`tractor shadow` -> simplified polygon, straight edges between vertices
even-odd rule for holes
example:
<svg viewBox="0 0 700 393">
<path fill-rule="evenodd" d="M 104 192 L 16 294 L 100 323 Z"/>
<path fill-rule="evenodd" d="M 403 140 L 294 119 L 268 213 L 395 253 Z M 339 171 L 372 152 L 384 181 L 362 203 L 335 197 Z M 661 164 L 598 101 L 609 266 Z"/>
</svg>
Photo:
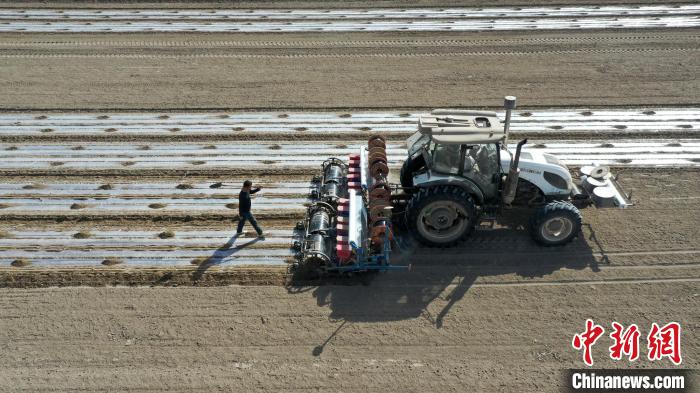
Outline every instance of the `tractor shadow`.
<svg viewBox="0 0 700 393">
<path fill-rule="evenodd" d="M 479 229 L 463 242 L 452 248 L 439 249 L 422 247 L 408 236 L 401 234 L 399 249 L 394 255 L 392 261 L 394 265 L 412 265 L 411 271 L 402 270 L 379 273 L 366 273 L 348 277 L 327 277 L 310 285 L 293 284 L 288 287 L 289 293 L 306 294 L 311 293 L 319 307 L 330 307 L 330 319 L 348 322 L 382 322 L 421 318 L 427 319 L 437 328 L 441 328 L 452 307 L 466 295 L 475 283 L 482 285 L 535 281 L 563 269 L 599 271 L 599 263 L 607 263 L 607 256 L 597 239 L 593 228 L 585 224 L 582 233 L 568 245 L 561 247 L 545 247 L 535 244 L 522 224 L 522 219 L 516 217 L 512 220 L 500 220 L 496 229 Z M 436 314 L 434 307 L 427 307 L 436 300 L 445 303 Z"/>
</svg>

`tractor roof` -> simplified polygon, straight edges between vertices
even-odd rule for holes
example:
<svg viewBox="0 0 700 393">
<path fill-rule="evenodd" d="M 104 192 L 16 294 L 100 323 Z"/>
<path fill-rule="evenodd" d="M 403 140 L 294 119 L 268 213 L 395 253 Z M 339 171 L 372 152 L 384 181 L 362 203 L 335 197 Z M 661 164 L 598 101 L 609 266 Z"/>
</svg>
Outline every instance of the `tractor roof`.
<svg viewBox="0 0 700 393">
<path fill-rule="evenodd" d="M 421 116 L 419 119 L 418 131 L 422 134 L 431 136 L 435 142 L 443 144 L 476 144 L 495 143 L 503 140 L 504 137 L 503 128 L 500 121 L 495 112 L 442 109 L 433 110 L 429 116 Z"/>
</svg>

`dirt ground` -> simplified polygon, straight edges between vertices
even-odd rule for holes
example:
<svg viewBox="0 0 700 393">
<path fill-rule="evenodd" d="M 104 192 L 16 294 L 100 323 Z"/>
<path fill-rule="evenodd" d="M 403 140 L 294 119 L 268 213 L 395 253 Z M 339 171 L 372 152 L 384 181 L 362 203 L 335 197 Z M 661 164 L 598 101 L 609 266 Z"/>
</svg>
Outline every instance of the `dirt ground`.
<svg viewBox="0 0 700 393">
<path fill-rule="evenodd" d="M 231 274 L 212 268 L 192 282 L 198 268 L 117 274 L 106 281 L 98 268 L 70 274 L 35 274 L 18 268 L 13 279 L 53 285 L 141 283 L 147 274 L 156 287 L 0 289 L 0 363 L 0 391 L 36 391 L 36 387 L 50 387 L 54 391 L 231 391 L 438 391 L 559 391 L 564 369 L 581 366 L 580 354 L 569 346 L 573 334 L 582 331 L 586 317 L 609 327 L 610 322 L 635 323 L 646 330 L 651 323 L 674 320 L 682 323 L 684 368 L 697 368 L 700 351 L 697 330 L 700 325 L 700 243 L 697 171 L 630 169 L 623 173 L 625 185 L 635 192 L 638 205 L 626 211 L 586 209 L 583 237 L 563 249 L 546 249 L 535 246 L 521 229 L 482 230 L 455 249 L 403 249 L 402 263 L 413 263 L 413 270 L 351 279 L 329 279 L 321 283 L 283 285 L 284 270 Z M 607 342 L 593 348 L 597 367 L 618 367 L 607 358 Z M 92 223 L 64 223 L 49 229 L 92 228 Z M 275 285 L 206 287 L 230 283 Z M 653 367 L 653 363 L 640 359 L 636 367 Z"/>
<path fill-rule="evenodd" d="M 171 269 L 130 269 L 117 266 L 87 269 L 4 268 L 0 280 L 0 392 L 158 391 L 223 391 L 462 392 L 467 391 L 560 392 L 564 369 L 583 366 L 580 353 L 571 348 L 571 339 L 590 317 L 610 331 L 610 322 L 636 323 L 646 335 L 652 322 L 678 321 L 682 326 L 683 369 L 700 367 L 700 198 L 697 168 L 618 168 L 623 186 L 632 191 L 636 206 L 626 210 L 586 209 L 583 234 L 568 247 L 551 249 L 535 246 L 516 221 L 505 220 L 496 229 L 480 231 L 456 248 L 440 250 L 419 248 L 405 242 L 396 262 L 412 265 L 412 270 L 312 282 L 290 281 L 284 268 L 227 270 L 202 265 Z M 503 94 L 518 94 L 520 107 L 610 107 L 699 106 L 698 29 L 669 30 L 474 33 L 242 34 L 0 34 L 0 110 L 68 110 L 335 109 L 431 108 L 439 106 L 500 107 Z M 224 217 L 154 217 L 3 217 L 0 231 L 24 230 L 167 229 L 231 229 Z M 99 176 L 79 172 L 42 178 L 25 172 L 0 176 L 2 182 L 94 181 L 180 181 L 181 174 L 136 173 Z M 397 7 L 397 2 L 258 1 L 237 3 L 236 7 Z M 422 1 L 415 6 L 490 6 L 562 4 L 559 0 Z M 163 2 L 36 2 L 33 7 L 77 6 L 162 7 Z M 606 336 L 594 348 L 595 366 L 627 368 L 629 363 L 609 361 Z M 271 229 L 292 228 L 298 217 L 258 216 Z M 250 169 L 264 181 L 308 179 L 308 174 L 270 174 L 267 178 Z M 642 357 L 633 367 L 673 367 L 669 361 L 651 363 Z M 174 6 L 199 7 L 212 4 L 193 1 Z M 607 3 L 657 3 L 650 0 L 621 0 Z M 2 1 L 0 7 L 24 6 L 28 3 Z"/>
<path fill-rule="evenodd" d="M 584 283 L 576 285 L 472 285 L 454 293 L 458 286 L 406 285 L 387 275 L 379 285 L 328 286 L 287 289 L 283 287 L 164 288 L 85 288 L 1 291 L 0 351 L 0 391 L 149 391 L 323 391 L 368 392 L 559 391 L 564 368 L 581 366 L 580 355 L 569 347 L 572 335 L 583 330 L 586 317 L 601 322 L 616 321 L 648 326 L 655 321 L 676 320 L 682 324 L 685 368 L 698 368 L 698 281 Z M 606 345 L 593 347 L 597 367 L 616 367 L 606 356 Z M 650 366 L 643 359 L 640 367 Z"/>
<path fill-rule="evenodd" d="M 521 98 L 519 105 L 529 107 L 693 105 L 698 103 L 700 61 L 697 30 L 674 30 L 669 31 L 567 32 L 440 33 L 282 34 L 87 34 L 0 34 L 0 90 L 0 109 L 94 110 L 99 109 L 330 109 L 432 108 L 443 106 L 500 107 L 503 94 L 514 94 Z"/>
</svg>

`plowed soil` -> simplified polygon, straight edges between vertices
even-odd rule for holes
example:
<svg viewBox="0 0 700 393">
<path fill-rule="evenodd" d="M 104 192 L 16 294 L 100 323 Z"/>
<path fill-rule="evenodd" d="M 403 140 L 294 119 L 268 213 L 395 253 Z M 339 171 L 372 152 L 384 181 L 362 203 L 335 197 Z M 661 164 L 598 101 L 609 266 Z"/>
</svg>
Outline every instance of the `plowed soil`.
<svg viewBox="0 0 700 393">
<path fill-rule="evenodd" d="M 683 347 L 686 368 L 698 367 L 698 281 L 587 283 L 576 285 L 471 285 L 434 288 L 428 281 L 420 285 L 405 285 L 389 277 L 381 285 L 328 286 L 286 289 L 282 287 L 170 288 L 89 288 L 30 290 L 3 290 L 0 297 L 2 313 L 0 336 L 5 350 L 0 351 L 2 392 L 37 391 L 40 386 L 55 391 L 317 391 L 372 392 L 445 391 L 449 392 L 478 391 L 559 391 L 564 368 L 581 366 L 580 355 L 569 347 L 572 335 L 583 330 L 584 320 L 633 322 L 645 327 L 656 321 L 677 320 L 684 326 Z M 607 357 L 607 342 L 594 347 L 594 360 L 599 367 L 617 367 Z M 639 361 L 642 367 L 651 366 L 646 360 Z"/>
<path fill-rule="evenodd" d="M 1 81 L 0 109 L 206 109 L 260 109 L 433 108 L 442 106 L 499 107 L 504 93 L 521 96 L 520 105 L 530 107 L 692 105 L 698 103 L 700 63 L 697 30 L 675 30 L 668 31 L 651 30 L 629 31 L 462 33 L 248 34 L 243 35 L 217 34 L 1 34 L 3 77 Z"/>
<path fill-rule="evenodd" d="M 637 206 L 624 210 L 585 209 L 584 233 L 568 247 L 551 249 L 535 246 L 523 230 L 505 220 L 493 230 L 481 230 L 458 247 L 444 250 L 418 248 L 404 242 L 396 262 L 413 265 L 412 271 L 346 278 L 332 277 L 319 282 L 293 281 L 283 268 L 223 269 L 205 265 L 167 269 L 133 269 L 114 266 L 86 269 L 39 269 L 28 267 L 3 270 L 1 287 L 51 287 L 46 289 L 0 289 L 0 341 L 5 349 L 0 354 L 0 391 L 33 391 L 42 386 L 56 391 L 97 390 L 170 391 L 259 391 L 320 390 L 343 391 L 464 391 L 465 386 L 480 391 L 558 391 L 563 384 L 563 369 L 581 366 L 580 354 L 569 347 L 572 335 L 582 330 L 586 317 L 608 326 L 610 322 L 636 323 L 645 330 L 653 322 L 675 320 L 683 325 L 684 368 L 698 368 L 700 281 L 698 170 L 626 169 L 620 179 L 634 193 Z M 145 217 L 136 221 L 111 220 L 78 222 L 7 220 L 2 228 L 89 231 L 99 228 L 162 228 L 162 222 Z M 210 229 L 231 230 L 223 220 L 201 220 L 168 223 L 168 228 L 190 229 L 202 225 Z M 608 359 L 606 344 L 595 347 L 594 358 L 598 367 L 619 367 Z M 155 288 L 55 288 L 78 285 L 137 285 L 150 284 Z M 260 215 L 259 220 L 277 228 L 292 228 L 295 220 L 273 220 Z M 643 359 L 637 362 L 639 367 L 660 366 Z"/>
<path fill-rule="evenodd" d="M 353 277 L 332 277 L 312 282 L 288 277 L 285 267 L 224 269 L 205 264 L 166 269 L 137 269 L 117 265 L 75 269 L 3 268 L 0 277 L 0 392 L 45 391 L 211 392 L 222 391 L 462 392 L 466 391 L 561 392 L 565 369 L 582 367 L 581 354 L 571 348 L 571 339 L 590 317 L 610 331 L 610 322 L 637 323 L 645 336 L 652 322 L 678 321 L 682 326 L 683 369 L 700 367 L 700 185 L 698 169 L 617 168 L 622 185 L 633 192 L 635 206 L 625 210 L 585 209 L 583 234 L 564 248 L 535 247 L 516 216 L 508 216 L 492 229 L 483 229 L 454 249 L 425 249 L 404 241 L 394 260 L 414 269 Z M 543 32 L 296 34 L 0 34 L 0 110 L 31 110 L 374 109 L 454 107 L 497 108 L 504 94 L 519 95 L 521 107 L 618 107 L 699 106 L 700 65 L 698 29 L 649 30 Z M 62 217 L 4 217 L 0 231 L 27 230 L 95 231 L 99 229 L 164 230 L 207 229 L 233 231 L 229 213 L 218 216 Z M 96 181 L 180 181 L 185 173 L 89 174 L 80 172 L 43 176 L 25 172 L 4 175 L 3 182 Z M 236 7 L 397 7 L 397 2 L 251 1 L 236 3 Z M 560 0 L 421 1 L 414 6 L 513 6 L 562 4 Z M 35 7 L 163 7 L 163 1 L 30 2 Z M 628 361 L 611 362 L 606 336 L 592 350 L 596 367 L 627 368 Z M 308 174 L 269 173 L 253 168 L 236 172 L 263 181 L 308 179 Z M 298 217 L 269 214 L 257 217 L 269 229 L 292 229 Z M 632 367 L 674 367 L 668 360 L 653 363 L 645 359 L 643 336 L 641 357 Z M 221 2 L 168 3 L 175 7 L 232 6 Z M 0 7 L 27 7 L 27 2 L 0 1 Z M 609 3 L 657 3 L 650 0 L 617 0 Z"/>
</svg>

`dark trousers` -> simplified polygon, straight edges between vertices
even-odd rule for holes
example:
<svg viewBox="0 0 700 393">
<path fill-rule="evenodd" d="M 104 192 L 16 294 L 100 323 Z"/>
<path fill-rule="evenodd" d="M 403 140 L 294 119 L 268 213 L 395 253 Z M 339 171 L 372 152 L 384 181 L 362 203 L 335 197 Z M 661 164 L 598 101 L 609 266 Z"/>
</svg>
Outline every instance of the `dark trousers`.
<svg viewBox="0 0 700 393">
<path fill-rule="evenodd" d="M 237 228 L 237 233 L 241 233 L 245 224 L 246 220 L 250 222 L 253 227 L 259 235 L 262 234 L 262 231 L 257 224 L 257 222 L 251 212 L 247 212 L 245 213 L 240 213 L 239 216 L 239 220 Z"/>
</svg>

